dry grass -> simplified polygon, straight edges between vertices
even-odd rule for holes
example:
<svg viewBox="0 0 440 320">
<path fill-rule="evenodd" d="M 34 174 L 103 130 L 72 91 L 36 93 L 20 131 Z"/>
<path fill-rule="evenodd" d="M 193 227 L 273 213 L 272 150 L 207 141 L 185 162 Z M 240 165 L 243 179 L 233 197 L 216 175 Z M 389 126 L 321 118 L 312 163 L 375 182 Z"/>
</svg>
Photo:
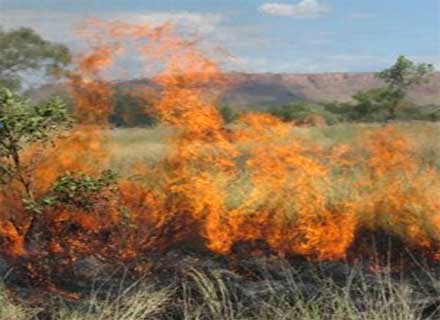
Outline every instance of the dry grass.
<svg viewBox="0 0 440 320">
<path fill-rule="evenodd" d="M 10 294 L 6 288 L 0 283 L 0 320 L 27 320 L 31 319 L 39 312 L 39 308 L 30 308 L 20 304 L 13 300 Z"/>
<path fill-rule="evenodd" d="M 166 155 L 169 150 L 168 141 L 176 131 L 169 127 L 161 126 L 162 127 L 148 128 L 118 129 L 109 130 L 107 134 L 108 138 L 107 148 L 110 150 L 110 166 L 122 174 L 129 173 L 131 165 L 138 163 L 145 163 L 149 164 L 158 162 Z"/>
<path fill-rule="evenodd" d="M 111 166 L 117 171 L 124 173 L 128 173 L 130 166 L 135 163 L 146 163 L 150 164 L 158 162 L 170 151 L 168 141 L 175 135 L 176 131 L 172 128 L 163 126 L 152 128 L 113 129 L 108 132 L 108 147 L 110 151 Z M 414 154 L 424 162 L 440 168 L 440 123 L 428 122 L 415 122 L 404 122 L 396 124 L 397 129 L 410 139 L 417 148 L 414 150 Z M 340 144 L 352 144 L 368 130 L 382 126 L 382 124 L 357 124 L 347 123 L 331 126 L 303 128 L 295 128 L 295 135 L 302 137 L 322 146 L 330 146 Z"/>
<path fill-rule="evenodd" d="M 184 275 L 170 286 L 158 286 L 154 278 L 120 290 L 117 295 L 100 290 L 93 291 L 81 302 L 72 304 L 58 299 L 53 300 L 47 310 L 51 320 L 87 320 L 182 319 L 189 320 L 201 319 L 249 320 L 254 319 L 287 320 L 406 320 L 439 319 L 439 316 L 426 311 L 432 296 L 440 296 L 440 281 L 437 275 L 431 274 L 421 268 L 420 272 L 424 274 L 424 281 L 418 284 L 402 279 L 395 280 L 390 274 L 374 275 L 374 282 L 370 273 L 354 268 L 340 283 L 315 270 L 313 283 L 307 280 L 293 268 L 287 267 L 280 271 L 281 280 L 268 276 L 259 280 L 257 289 L 237 289 L 243 283 L 236 274 L 224 269 L 191 267 L 184 271 Z M 111 167 L 123 175 L 129 174 L 131 166 L 136 163 L 156 164 L 170 151 L 168 141 L 176 132 L 168 127 L 139 129 L 113 129 L 108 132 Z M 421 163 L 440 169 L 440 124 L 412 122 L 396 124 L 398 130 L 410 139 L 415 147 L 411 154 Z M 295 135 L 325 147 L 341 144 L 352 144 L 369 129 L 381 126 L 376 124 L 340 124 L 332 127 L 295 128 Z M 4 288 L 0 286 L 0 320 L 15 320 L 34 319 L 40 309 L 26 307 L 14 301 Z M 245 176 L 239 183 L 248 183 Z M 231 203 L 241 200 L 230 198 Z M 425 291 L 428 286 L 430 291 L 429 296 Z M 342 186 L 338 192 L 343 193 Z M 313 294 L 307 294 L 311 289 Z"/>
<path fill-rule="evenodd" d="M 275 320 L 436 320 L 440 315 L 439 304 L 432 306 L 433 297 L 440 293 L 440 280 L 426 270 L 420 270 L 420 274 L 424 274 L 423 283 L 418 283 L 406 278 L 397 278 L 387 273 L 372 274 L 355 267 L 349 267 L 343 277 L 326 274 L 325 266 L 311 265 L 306 271 L 283 261 L 276 275 L 268 273 L 268 261 L 262 261 L 252 267 L 266 276 L 253 281 L 247 281 L 241 276 L 231 271 L 216 267 L 190 266 L 182 269 L 180 278 L 164 288 L 158 288 L 157 278 L 150 278 L 119 290 L 117 294 L 101 289 L 95 290 L 86 298 L 76 303 L 55 299 L 46 306 L 43 318 L 33 317 L 40 310 L 27 308 L 14 303 L 3 293 L 0 300 L 0 320 L 40 319 L 65 320 L 144 320 L 150 319 L 219 320 L 256 320 L 260 319 Z M 428 288 L 435 291 L 428 294 Z"/>
<path fill-rule="evenodd" d="M 73 306 L 65 304 L 62 301 L 54 302 L 51 307 L 53 309 L 52 316 L 52 320 L 126 320 L 155 319 L 162 313 L 169 301 L 171 291 L 165 289 L 155 290 L 149 285 L 142 283 L 138 283 L 120 291 L 118 295 L 105 294 L 99 290 L 92 293 L 90 297 Z"/>
</svg>

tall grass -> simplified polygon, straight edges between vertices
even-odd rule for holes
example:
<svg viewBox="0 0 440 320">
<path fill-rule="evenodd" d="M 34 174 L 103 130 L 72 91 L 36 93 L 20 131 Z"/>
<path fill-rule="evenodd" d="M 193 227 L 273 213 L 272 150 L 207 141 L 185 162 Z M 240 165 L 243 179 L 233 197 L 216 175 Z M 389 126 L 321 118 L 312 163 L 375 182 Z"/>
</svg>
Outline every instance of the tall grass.
<svg viewBox="0 0 440 320">
<path fill-rule="evenodd" d="M 118 285 L 119 289 L 115 292 L 109 288 L 103 289 L 104 288 L 93 289 L 88 297 L 76 303 L 66 303 L 65 301 L 57 299 L 52 301 L 47 308 L 52 320 L 127 320 L 150 319 L 155 319 L 161 315 L 170 301 L 172 290 L 165 288 L 157 289 L 151 284 L 140 280 L 126 287 L 125 288 L 122 282 Z"/>
<path fill-rule="evenodd" d="M 161 160 L 170 151 L 169 146 L 169 140 L 176 134 L 176 130 L 171 127 L 162 126 L 151 128 L 130 128 L 126 129 L 120 128 L 107 131 L 108 143 L 110 154 L 111 166 L 118 171 L 126 172 L 130 165 L 137 162 L 155 163 Z M 423 162 L 433 165 L 440 169 L 440 124 L 433 122 L 422 122 L 414 121 L 408 122 L 396 123 L 396 128 L 403 134 L 412 140 L 417 149 L 413 150 L 415 155 L 420 158 Z M 340 144 L 352 144 L 368 130 L 373 128 L 377 128 L 384 125 L 372 123 L 365 124 L 341 123 L 332 126 L 295 128 L 295 136 L 302 137 L 322 146 L 330 146 Z"/>
<path fill-rule="evenodd" d="M 21 304 L 13 299 L 11 294 L 0 282 L 0 320 L 26 320 L 34 318 L 38 313 L 40 311 L 39 308 L 33 308 L 27 307 Z"/>
<path fill-rule="evenodd" d="M 198 265 L 184 267 L 171 286 L 158 286 L 157 277 L 140 281 L 125 288 L 120 288 L 117 293 L 102 289 L 95 290 L 81 301 L 74 303 L 54 298 L 46 307 L 44 319 L 63 320 L 125 320 L 168 319 L 199 320 L 209 319 L 230 320 L 406 320 L 435 320 L 440 318 L 440 301 L 435 300 L 440 293 L 440 279 L 428 271 L 421 268 L 418 272 L 423 275 L 424 280 L 420 283 L 422 277 L 397 277 L 385 272 L 375 274 L 363 271 L 360 267 L 348 267 L 341 264 L 319 264 L 305 263 L 300 267 L 281 261 L 263 260 L 251 263 L 251 269 L 260 275 L 252 280 L 232 271 L 213 266 L 209 267 Z M 15 303 L 3 291 L 0 300 L 0 320 L 42 319 L 35 316 L 39 310 L 23 307 Z"/>
</svg>

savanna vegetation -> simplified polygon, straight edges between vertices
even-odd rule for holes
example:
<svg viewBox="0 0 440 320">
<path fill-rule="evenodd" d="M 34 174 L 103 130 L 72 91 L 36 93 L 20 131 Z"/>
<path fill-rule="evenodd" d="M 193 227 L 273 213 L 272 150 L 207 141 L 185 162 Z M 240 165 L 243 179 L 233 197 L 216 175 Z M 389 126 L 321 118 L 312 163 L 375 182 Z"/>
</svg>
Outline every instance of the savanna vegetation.
<svg viewBox="0 0 440 320">
<path fill-rule="evenodd" d="M 84 35 L 100 44 L 67 67 L 70 55 L 63 46 L 47 42 L 29 30 L 3 32 L 0 36 L 13 38 L 0 45 L 28 53 L 0 73 L 8 87 L 0 90 L 0 265 L 4 284 L 0 289 L 0 319 L 373 319 L 438 319 L 440 307 L 440 127 L 433 114 L 424 115 L 408 110 L 407 89 L 428 79 L 433 67 L 400 57 L 394 65 L 377 75 L 385 80 L 386 87 L 356 94 L 352 103 L 314 104 L 303 102 L 263 112 L 235 113 L 233 107 L 217 107 L 204 90 L 209 83 L 227 84 L 218 64 L 168 26 L 153 28 L 120 23 L 92 21 Z M 157 93 L 117 91 L 101 74 L 117 60 L 121 47 L 133 38 L 139 47 L 137 53 L 164 66 L 152 79 L 162 89 Z M 69 85 L 69 101 L 55 99 L 35 104 L 16 93 L 22 70 L 61 69 L 60 74 Z"/>
</svg>

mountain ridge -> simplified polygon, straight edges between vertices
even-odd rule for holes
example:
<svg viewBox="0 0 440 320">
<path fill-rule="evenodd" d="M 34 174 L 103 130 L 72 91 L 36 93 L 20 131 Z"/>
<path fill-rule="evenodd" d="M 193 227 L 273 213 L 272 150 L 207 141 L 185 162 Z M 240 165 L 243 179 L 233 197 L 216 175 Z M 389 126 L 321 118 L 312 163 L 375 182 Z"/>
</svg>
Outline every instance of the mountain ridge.
<svg viewBox="0 0 440 320">
<path fill-rule="evenodd" d="M 225 86 L 213 85 L 209 88 L 215 92 L 220 98 L 218 103 L 236 108 L 245 109 L 250 107 L 257 108 L 265 108 L 278 106 L 301 100 L 316 102 L 329 102 L 333 101 L 346 102 L 351 101 L 353 96 L 356 92 L 384 86 L 384 82 L 376 77 L 373 72 L 359 72 L 347 73 L 343 72 L 294 74 L 290 73 L 251 73 L 232 72 L 224 74 L 230 85 Z M 418 105 L 440 105 L 440 72 L 434 72 L 429 83 L 418 86 L 410 90 L 408 96 L 409 100 Z M 158 88 L 150 78 L 123 80 L 113 82 L 114 86 L 128 89 L 135 89 L 145 87 L 154 89 Z M 30 90 L 29 96 L 37 100 L 65 91 L 62 84 L 57 85 L 48 85 Z"/>
</svg>

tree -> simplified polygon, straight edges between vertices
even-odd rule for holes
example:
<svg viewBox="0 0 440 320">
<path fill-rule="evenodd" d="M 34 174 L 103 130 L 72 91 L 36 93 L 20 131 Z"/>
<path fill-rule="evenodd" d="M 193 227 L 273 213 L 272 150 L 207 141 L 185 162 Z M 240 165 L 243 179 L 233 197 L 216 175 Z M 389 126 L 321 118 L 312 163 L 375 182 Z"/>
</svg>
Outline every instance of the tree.
<svg viewBox="0 0 440 320">
<path fill-rule="evenodd" d="M 394 97 L 387 88 L 376 88 L 365 91 L 361 91 L 355 94 L 353 98 L 355 101 L 351 115 L 350 115 L 352 120 L 361 121 L 384 121 L 388 116 L 387 111 L 391 109 L 394 102 Z"/>
<path fill-rule="evenodd" d="M 13 93 L 7 89 L 0 89 L 0 184 L 4 184 L 14 180 L 21 186 L 24 200 L 34 201 L 32 185 L 31 172 L 32 168 L 23 162 L 22 151 L 25 146 L 31 143 L 49 143 L 54 133 L 68 126 L 71 121 L 65 104 L 59 99 L 54 99 L 40 105 L 35 106 L 31 106 L 28 101 Z"/>
<path fill-rule="evenodd" d="M 65 46 L 45 40 L 39 35 L 31 29 L 22 27 L 18 29 L 9 31 L 4 31 L 0 29 L 0 85 L 14 90 L 20 88 L 22 82 L 21 73 L 29 71 L 44 71 L 46 75 L 60 75 L 64 69 L 71 61 L 71 57 L 69 51 Z"/>
<path fill-rule="evenodd" d="M 434 71 L 433 65 L 424 63 L 416 64 L 401 54 L 398 58 L 394 65 L 377 74 L 377 77 L 385 81 L 387 85 L 384 92 L 381 93 L 383 97 L 387 102 L 386 106 L 388 110 L 388 119 L 395 119 L 397 109 L 398 109 L 406 97 L 408 90 L 414 86 L 427 82 L 428 80 L 427 76 Z"/>
</svg>

